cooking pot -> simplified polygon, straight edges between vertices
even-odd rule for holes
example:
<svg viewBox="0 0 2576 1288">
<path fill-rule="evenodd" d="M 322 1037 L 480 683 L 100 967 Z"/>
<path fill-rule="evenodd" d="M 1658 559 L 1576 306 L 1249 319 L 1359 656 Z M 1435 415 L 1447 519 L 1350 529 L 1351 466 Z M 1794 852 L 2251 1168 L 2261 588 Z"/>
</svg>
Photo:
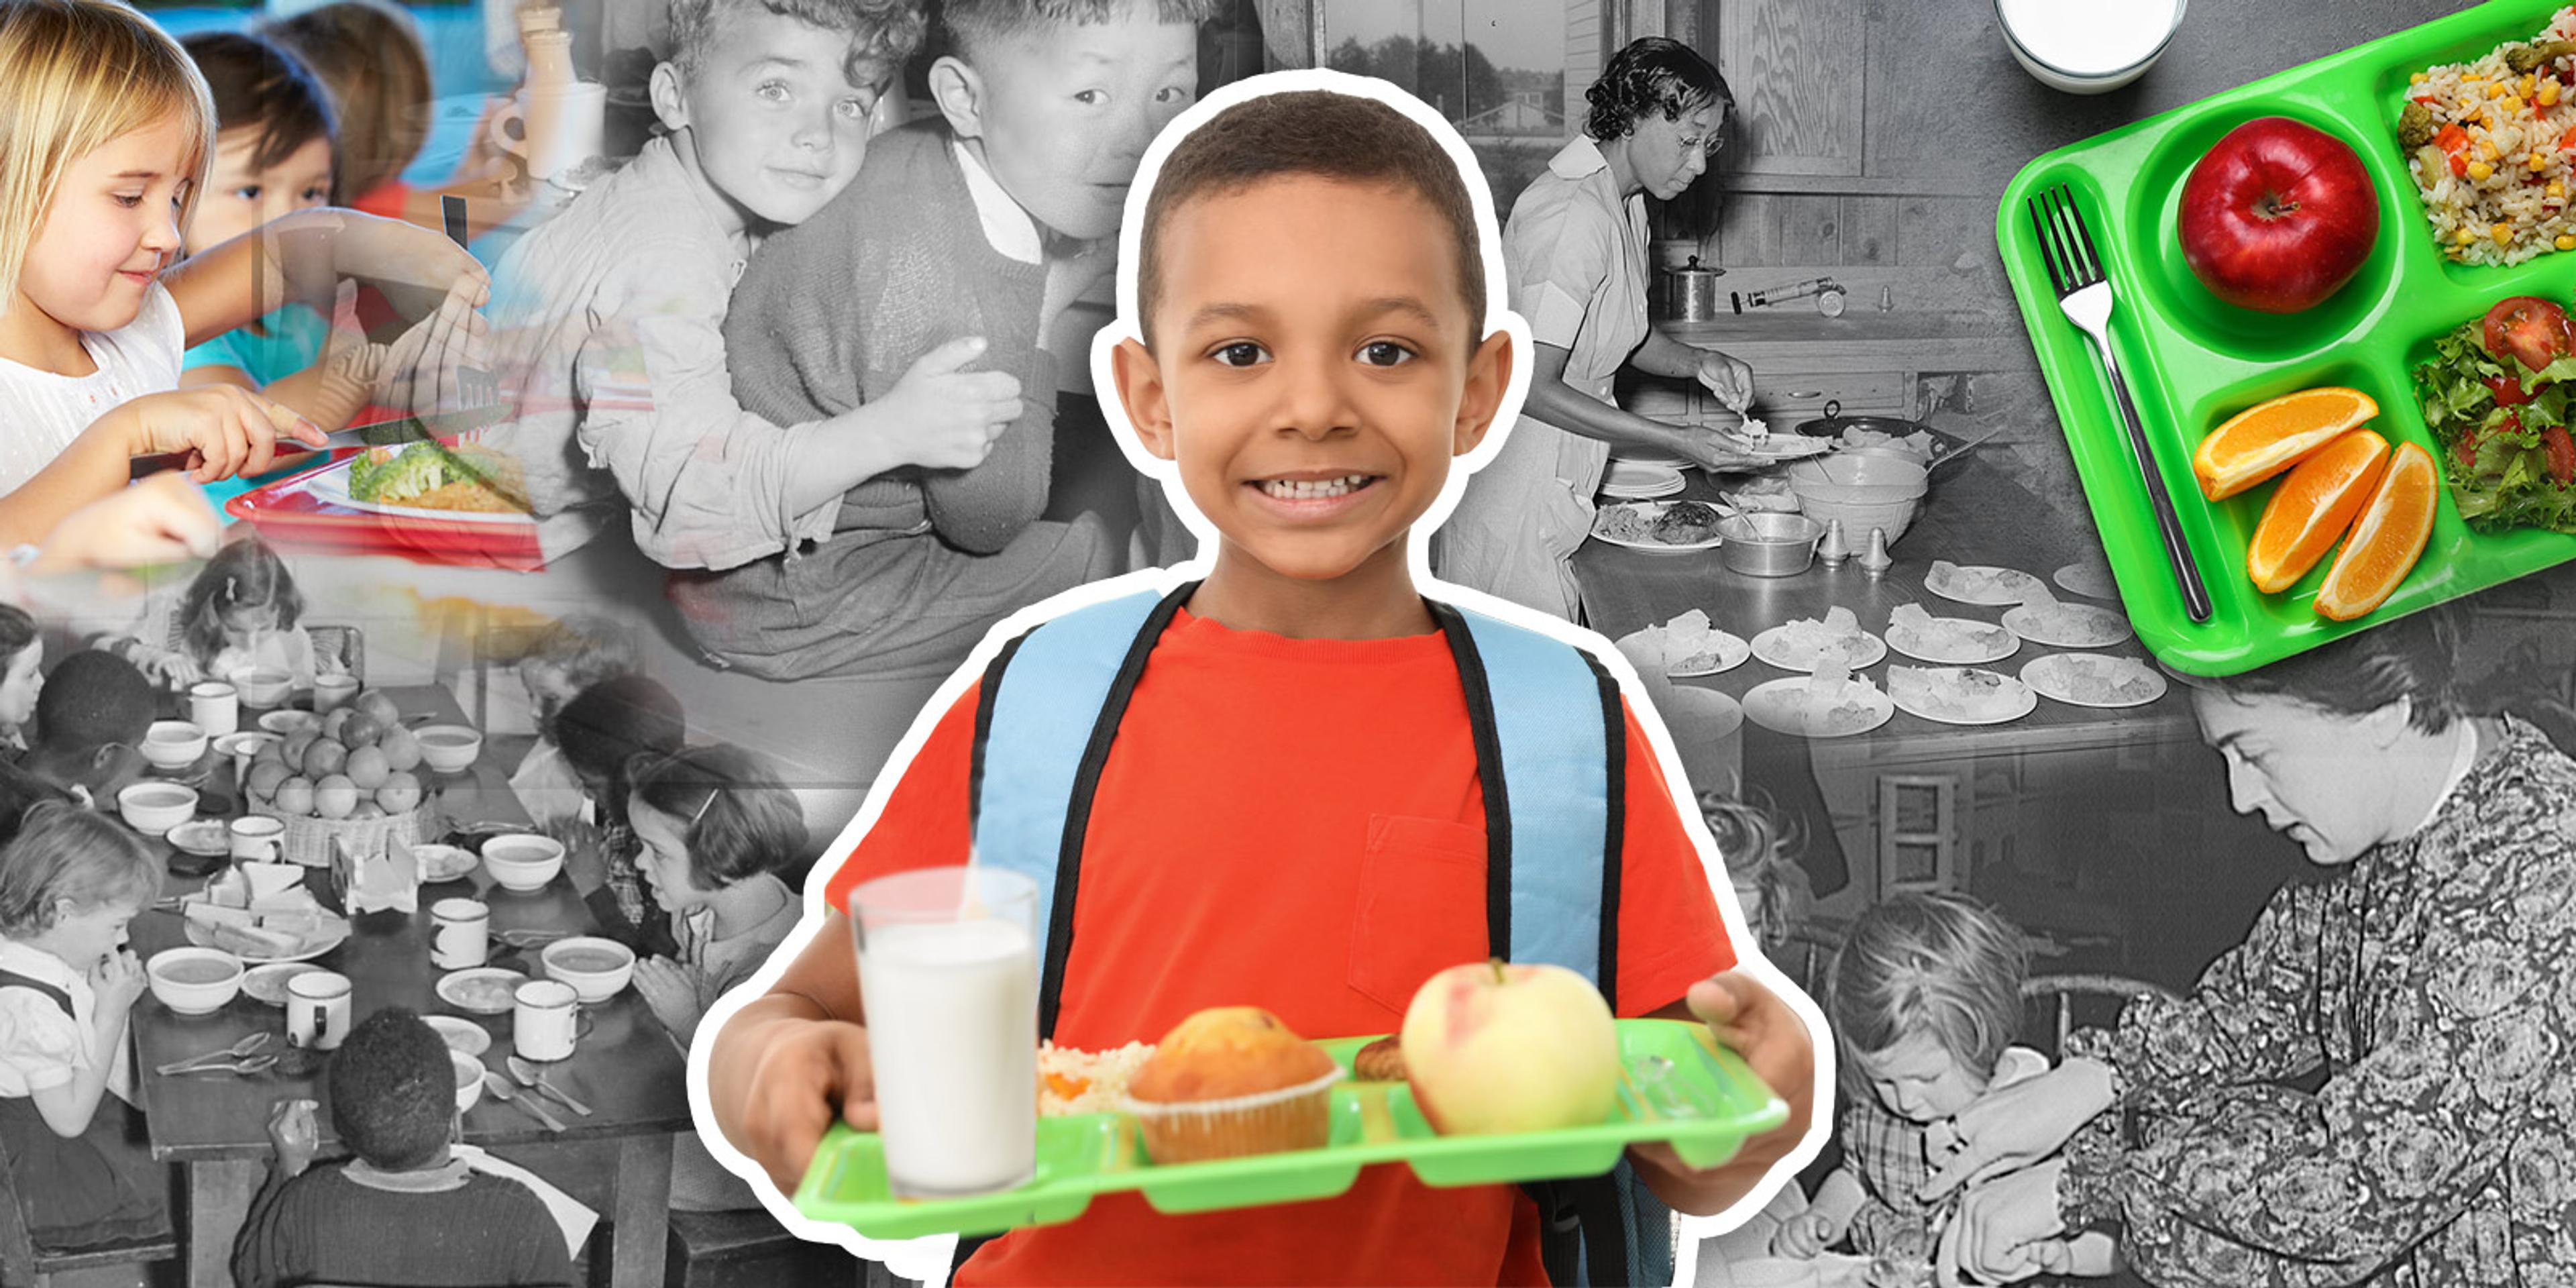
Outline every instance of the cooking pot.
<svg viewBox="0 0 2576 1288">
<path fill-rule="evenodd" d="M 1823 417 L 1803 422 L 1797 426 L 1795 432 L 1810 437 L 1838 438 L 1845 430 L 1858 429 L 1902 438 L 1917 432 L 1932 432 L 1937 439 L 1943 436 L 1924 423 L 1897 417 L 1869 415 L 1842 416 L 1838 400 L 1827 400 Z"/>
<path fill-rule="evenodd" d="M 1702 322 L 1715 320 L 1720 314 L 1721 295 L 1717 283 L 1722 270 L 1702 267 L 1698 256 L 1694 254 L 1683 267 L 1663 269 L 1661 277 L 1664 289 L 1663 314 L 1669 321 Z"/>
</svg>

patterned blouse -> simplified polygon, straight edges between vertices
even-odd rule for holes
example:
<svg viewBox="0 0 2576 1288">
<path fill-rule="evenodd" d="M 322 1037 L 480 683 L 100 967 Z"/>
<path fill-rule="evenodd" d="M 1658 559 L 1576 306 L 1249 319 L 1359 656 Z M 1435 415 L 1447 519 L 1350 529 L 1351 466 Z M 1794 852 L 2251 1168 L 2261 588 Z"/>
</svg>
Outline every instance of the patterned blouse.
<svg viewBox="0 0 2576 1288">
<path fill-rule="evenodd" d="M 2155 1285 L 2351 1284 L 2576 1287 L 2576 863 L 2576 764 L 2531 726 L 2512 720 L 2424 829 L 2361 856 L 2337 881 L 2286 888 L 2273 898 L 2243 944 L 2214 963 L 2188 998 L 2132 1002 L 2113 1031 L 2074 1034 L 2066 1051 L 2113 1065 L 2131 1128 L 2122 1133 L 2109 1114 L 2070 1144 L 2061 1201 L 2069 1226 L 2121 1220 L 2124 1260 Z"/>
</svg>

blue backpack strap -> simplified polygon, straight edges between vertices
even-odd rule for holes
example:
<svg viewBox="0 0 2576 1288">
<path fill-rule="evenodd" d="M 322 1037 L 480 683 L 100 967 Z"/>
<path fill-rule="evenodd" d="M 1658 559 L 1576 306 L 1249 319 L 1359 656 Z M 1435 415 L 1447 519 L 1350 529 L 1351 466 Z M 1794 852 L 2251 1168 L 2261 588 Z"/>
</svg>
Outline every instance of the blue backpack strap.
<svg viewBox="0 0 2576 1288">
<path fill-rule="evenodd" d="M 1615 1001 L 1616 905 L 1623 830 L 1625 725 L 1615 681 L 1586 653 L 1553 638 L 1454 606 L 1432 605 L 1445 631 L 1465 690 L 1484 794 L 1488 839 L 1487 914 L 1490 945 L 1511 961 L 1554 963 L 1583 975 Z"/>
<path fill-rule="evenodd" d="M 970 759 L 970 825 L 978 861 L 1028 876 L 1041 893 L 1044 943 L 1039 1020 L 1041 1037 L 1052 1037 L 1069 952 L 1079 880 L 1079 858 L 1096 783 L 1148 654 L 1196 583 L 1159 597 L 1148 591 L 1083 607 L 1043 623 L 1007 646 L 987 668 L 979 696 L 976 731 Z M 986 793 L 986 782 L 1006 786 Z"/>
</svg>

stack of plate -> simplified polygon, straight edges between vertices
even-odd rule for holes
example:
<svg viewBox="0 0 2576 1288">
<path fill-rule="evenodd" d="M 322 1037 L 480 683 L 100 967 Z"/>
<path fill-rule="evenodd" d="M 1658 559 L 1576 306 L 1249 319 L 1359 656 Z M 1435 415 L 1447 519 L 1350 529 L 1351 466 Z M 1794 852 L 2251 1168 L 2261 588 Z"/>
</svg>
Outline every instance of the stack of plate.
<svg viewBox="0 0 2576 1288">
<path fill-rule="evenodd" d="M 1674 465 L 1649 460 L 1613 459 L 1605 475 L 1602 494 L 1619 500 L 1637 500 L 1658 498 L 1675 494 L 1685 489 L 1685 481 L 1681 470 Z"/>
</svg>

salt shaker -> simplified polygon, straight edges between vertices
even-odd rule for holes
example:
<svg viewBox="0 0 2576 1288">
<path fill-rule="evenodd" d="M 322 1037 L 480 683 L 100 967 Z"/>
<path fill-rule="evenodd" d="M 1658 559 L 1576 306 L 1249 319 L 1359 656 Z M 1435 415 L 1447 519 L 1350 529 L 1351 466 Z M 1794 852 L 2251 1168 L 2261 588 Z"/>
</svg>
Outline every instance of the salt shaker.
<svg viewBox="0 0 2576 1288">
<path fill-rule="evenodd" d="M 1829 521 L 1818 548 L 1817 555 L 1828 567 L 1839 567 L 1849 559 L 1851 552 L 1840 520 L 1836 518 Z"/>
<path fill-rule="evenodd" d="M 1863 570 L 1873 576 L 1882 575 L 1893 563 L 1888 551 L 1885 528 L 1874 527 L 1871 532 L 1869 545 L 1859 562 Z"/>
</svg>

